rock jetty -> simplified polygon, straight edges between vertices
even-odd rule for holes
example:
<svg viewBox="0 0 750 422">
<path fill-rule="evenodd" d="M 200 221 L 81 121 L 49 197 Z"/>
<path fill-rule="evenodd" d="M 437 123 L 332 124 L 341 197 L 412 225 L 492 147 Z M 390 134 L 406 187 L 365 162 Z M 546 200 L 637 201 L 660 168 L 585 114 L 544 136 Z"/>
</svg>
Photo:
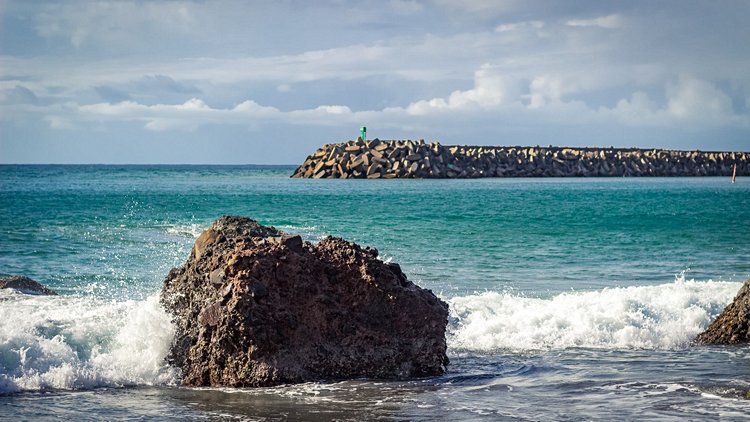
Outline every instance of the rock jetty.
<svg viewBox="0 0 750 422">
<path fill-rule="evenodd" d="M 537 147 L 478 146 L 444 146 L 439 143 L 427 143 L 423 141 L 401 140 L 382 141 L 378 139 L 364 141 L 358 140 L 344 143 L 326 144 L 311 155 L 295 171 L 291 177 L 300 178 L 467 178 L 492 177 L 610 177 L 633 176 L 731 176 L 736 163 L 738 176 L 750 176 L 750 152 L 715 152 L 650 149 Z"/>
<path fill-rule="evenodd" d="M 695 340 L 698 344 L 737 344 L 750 342 L 750 278 L 743 285 L 734 299 L 711 324 L 706 330 L 698 335 Z"/>
<path fill-rule="evenodd" d="M 370 378 L 405 378 L 437 375 L 443 373 L 447 364 L 445 333 L 449 307 L 432 293 L 413 284 L 402 272 L 398 264 L 380 261 L 377 250 L 329 236 L 315 245 L 243 217 L 222 217 L 198 237 L 186 265 L 171 270 L 164 283 L 161 302 L 174 318 L 176 333 L 170 356 L 171 362 L 182 369 L 184 386 L 207 386 L 255 387 L 329 379 Z"/>
<path fill-rule="evenodd" d="M 9 276 L 5 277 L 0 277 L 0 289 L 14 289 L 26 294 L 43 295 L 57 295 L 57 293 L 38 282 L 26 276 Z"/>
</svg>

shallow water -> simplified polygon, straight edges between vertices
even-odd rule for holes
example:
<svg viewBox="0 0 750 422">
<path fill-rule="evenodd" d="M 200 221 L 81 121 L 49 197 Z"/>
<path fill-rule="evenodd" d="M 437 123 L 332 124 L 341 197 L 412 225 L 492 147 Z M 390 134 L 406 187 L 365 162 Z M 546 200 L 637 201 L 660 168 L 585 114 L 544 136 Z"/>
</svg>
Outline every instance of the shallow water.
<svg viewBox="0 0 750 422">
<path fill-rule="evenodd" d="M 28 296 L 10 291 L 0 291 L 0 417 L 18 419 L 71 418 L 296 419 L 527 420 L 654 419 L 742 419 L 750 413 L 750 401 L 741 398 L 750 387 L 750 350 L 746 347 L 695 347 L 689 341 L 716 316 L 750 275 L 750 179 L 741 178 L 733 185 L 723 178 L 399 180 L 289 180 L 292 167 L 222 166 L 0 166 L 0 273 L 29 275 L 61 293 L 59 297 Z M 448 373 L 441 377 L 403 382 L 358 381 L 328 382 L 252 390 L 219 390 L 179 388 L 179 372 L 162 362 L 172 336 L 168 317 L 158 306 L 159 286 L 169 269 L 184 262 L 196 236 L 215 219 L 224 214 L 244 215 L 313 241 L 325 235 L 341 236 L 379 249 L 382 259 L 398 261 L 411 280 L 436 292 L 451 305 Z"/>
</svg>

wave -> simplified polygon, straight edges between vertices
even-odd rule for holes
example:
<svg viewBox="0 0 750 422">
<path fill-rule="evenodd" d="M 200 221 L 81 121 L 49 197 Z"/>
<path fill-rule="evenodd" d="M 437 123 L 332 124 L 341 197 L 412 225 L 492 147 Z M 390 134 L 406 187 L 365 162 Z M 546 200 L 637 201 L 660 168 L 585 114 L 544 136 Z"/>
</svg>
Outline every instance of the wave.
<svg viewBox="0 0 750 422">
<path fill-rule="evenodd" d="M 164 363 L 174 332 L 169 317 L 160 306 L 156 295 L 141 301 L 110 301 L 88 297 L 42 296 L 29 296 L 10 290 L 0 290 L 0 389 L 0 393 L 11 393 L 19 391 L 61 389 L 86 389 L 109 386 L 172 384 L 179 380 L 179 372 Z"/>
<path fill-rule="evenodd" d="M 499 350 L 528 351 L 571 348 L 648 349 L 670 349 L 684 347 L 715 318 L 733 298 L 743 283 L 735 282 L 699 282 L 678 277 L 673 284 L 609 288 L 598 291 L 562 293 L 547 299 L 525 297 L 509 293 L 489 292 L 449 299 L 452 323 L 449 327 L 448 343 L 451 350 L 486 353 Z"/>
<path fill-rule="evenodd" d="M 535 298 L 504 292 L 489 292 L 447 299 L 451 308 L 448 342 L 451 353 L 471 352 L 490 353 L 497 351 L 534 351 L 571 348 L 644 349 L 669 349 L 685 347 L 732 299 L 741 286 L 739 282 L 687 281 L 681 278 L 670 284 L 614 288 L 595 291 L 562 293 L 550 298 Z M 9 290 L 0 290 L 0 394 L 28 391 L 145 385 L 166 385 L 179 383 L 180 372 L 165 362 L 174 333 L 169 315 L 159 306 L 158 295 L 153 295 L 144 300 L 115 301 L 92 297 L 56 296 L 32 296 Z"/>
</svg>

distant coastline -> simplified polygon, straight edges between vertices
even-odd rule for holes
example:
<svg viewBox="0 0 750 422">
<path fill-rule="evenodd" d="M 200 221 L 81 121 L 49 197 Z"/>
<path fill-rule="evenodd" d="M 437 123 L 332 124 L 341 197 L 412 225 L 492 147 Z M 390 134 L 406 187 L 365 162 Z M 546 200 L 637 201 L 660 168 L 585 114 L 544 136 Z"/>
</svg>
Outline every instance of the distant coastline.
<svg viewBox="0 0 750 422">
<path fill-rule="evenodd" d="M 291 177 L 298 178 L 461 178 L 506 177 L 658 177 L 731 176 L 736 165 L 736 176 L 750 176 L 750 152 L 724 151 L 690 151 L 655 149 L 590 147 L 580 148 L 563 147 L 483 146 L 452 146 L 408 140 L 392 140 L 382 141 L 378 139 L 363 141 L 359 139 L 343 143 L 326 144 L 311 155 L 296 169 Z"/>
</svg>

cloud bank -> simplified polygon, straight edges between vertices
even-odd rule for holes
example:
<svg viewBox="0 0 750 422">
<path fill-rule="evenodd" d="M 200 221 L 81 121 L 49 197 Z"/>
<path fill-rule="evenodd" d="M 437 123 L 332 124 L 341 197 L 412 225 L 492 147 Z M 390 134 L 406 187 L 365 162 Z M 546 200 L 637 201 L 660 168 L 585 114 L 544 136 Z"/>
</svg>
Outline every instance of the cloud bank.
<svg viewBox="0 0 750 422">
<path fill-rule="evenodd" d="M 234 141 L 245 153 L 211 157 L 214 162 L 297 162 L 320 144 L 354 137 L 359 126 L 367 125 L 374 137 L 438 138 L 445 143 L 603 145 L 708 149 L 750 149 L 750 52 L 732 40 L 750 39 L 748 25 L 732 25 L 750 19 L 750 8 L 744 2 L 686 6 L 681 2 L 635 2 L 634 7 L 585 1 L 574 7 L 563 1 L 543 8 L 535 2 L 432 1 L 400 0 L 374 6 L 369 3 L 318 3 L 315 7 L 281 2 L 74 2 L 8 2 L 2 9 L 0 88 L 0 159 L 6 162 L 46 162 L 61 158 L 44 153 L 64 149 L 66 139 L 77 139 L 63 160 L 74 162 L 103 162 L 122 149 L 118 159 L 136 162 L 200 161 L 205 156 L 159 156 L 158 143 L 200 143 L 205 134 Z M 145 150 L 130 148 L 133 136 L 150 140 Z M 270 138 L 275 145 L 259 147 Z M 272 147 L 278 152 L 263 156 Z"/>
</svg>

